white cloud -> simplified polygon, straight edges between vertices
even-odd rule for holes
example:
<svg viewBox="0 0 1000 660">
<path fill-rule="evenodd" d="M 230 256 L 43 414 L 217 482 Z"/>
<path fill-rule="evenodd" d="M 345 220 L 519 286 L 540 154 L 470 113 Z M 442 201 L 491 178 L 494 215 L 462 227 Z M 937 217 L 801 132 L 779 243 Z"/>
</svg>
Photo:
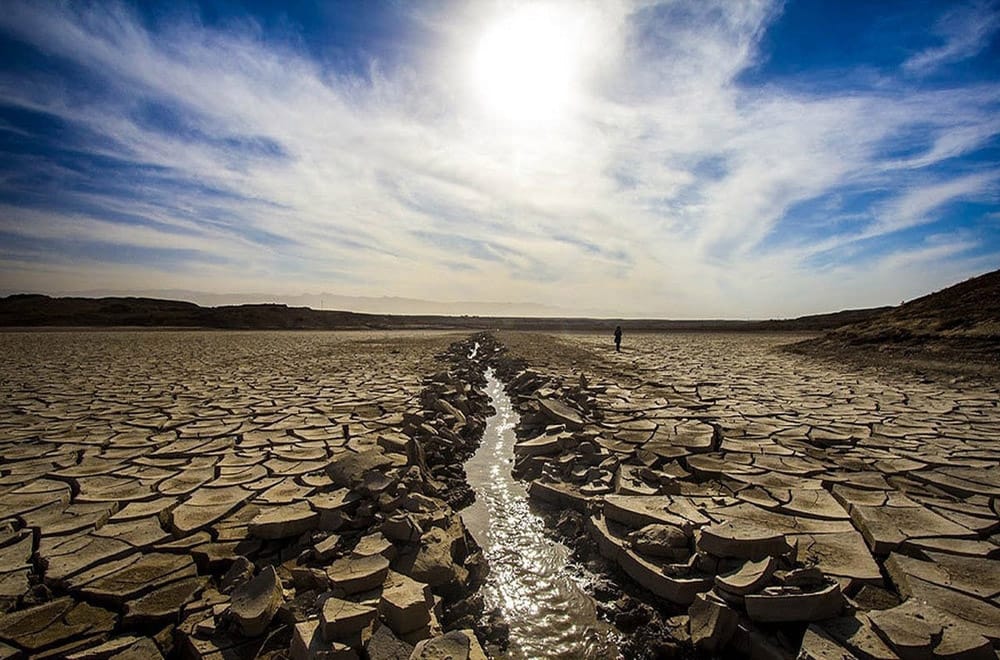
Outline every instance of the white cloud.
<svg viewBox="0 0 1000 660">
<path fill-rule="evenodd" d="M 939 92 L 907 90 L 816 95 L 740 87 L 733 78 L 756 61 L 759 37 L 780 8 L 777 3 L 692 2 L 683 22 L 671 14 L 678 6 L 592 4 L 582 9 L 602 48 L 583 51 L 593 75 L 581 79 L 571 111 L 554 123 L 510 122 L 484 111 L 461 64 L 488 18 L 477 5 L 463 6 L 445 20 L 430 13 L 420 18 L 438 37 L 439 48 L 406 65 L 354 75 L 327 70 L 291 46 L 266 43 L 253 31 L 222 33 L 184 22 L 151 36 L 128 11 L 112 6 L 9 3 L 0 19 L 0 28 L 59 58 L 71 60 L 103 81 L 97 88 L 71 89 L 48 78 L 0 78 L 0 96 L 9 104 L 50 112 L 91 132 L 75 148 L 152 166 L 170 176 L 131 184 L 129 196 L 66 186 L 59 194 L 64 206 L 86 205 L 88 213 L 34 212 L 0 208 L 0 230 L 20 236 L 188 249 L 196 253 L 180 270 L 157 265 L 68 265 L 51 254 L 38 257 L 39 287 L 81 289 L 74 281 L 83 272 L 115 289 L 133 281 L 153 286 L 278 293 L 329 290 L 345 294 L 539 302 L 611 314 L 687 316 L 775 316 L 816 310 L 839 299 L 829 273 L 811 272 L 808 261 L 818 253 L 926 220 L 934 208 L 980 194 L 996 181 L 996 169 L 950 178 L 928 173 L 908 188 L 913 171 L 931 168 L 980 147 L 1000 132 L 994 113 L 1000 85 L 988 84 Z M 796 233 L 788 209 L 846 186 L 873 189 L 907 188 L 870 226 L 770 244 L 776 233 Z M 897 248 L 897 260 L 852 263 L 858 278 L 884 277 L 886 296 L 906 286 L 912 267 L 905 254 L 925 254 L 921 246 Z M 932 138 L 925 150 L 907 158 L 884 158 L 879 149 L 886 139 L 915 126 Z M 149 103 L 176 110 L 188 131 L 164 131 L 141 117 Z M 979 265 L 953 250 L 927 256 L 954 265 L 939 271 L 969 273 Z M 229 140 L 252 138 L 277 146 L 281 157 L 251 153 Z M 124 227 L 101 217 L 99 211 L 145 217 L 147 226 Z"/>
<path fill-rule="evenodd" d="M 962 176 L 937 183 L 916 187 L 908 190 L 882 207 L 878 214 L 878 220 L 866 235 L 870 236 L 891 232 L 934 221 L 933 212 L 952 202 L 978 199 L 991 192 L 995 192 L 997 183 L 1000 178 L 1000 171 Z"/>
<path fill-rule="evenodd" d="M 995 2 L 979 2 L 962 4 L 946 13 L 937 23 L 936 31 L 945 42 L 940 46 L 927 49 L 910 57 L 903 65 L 905 70 L 912 73 L 925 73 L 949 64 L 972 57 L 980 53 L 989 43 L 990 39 L 1000 26 L 1000 10 Z"/>
</svg>

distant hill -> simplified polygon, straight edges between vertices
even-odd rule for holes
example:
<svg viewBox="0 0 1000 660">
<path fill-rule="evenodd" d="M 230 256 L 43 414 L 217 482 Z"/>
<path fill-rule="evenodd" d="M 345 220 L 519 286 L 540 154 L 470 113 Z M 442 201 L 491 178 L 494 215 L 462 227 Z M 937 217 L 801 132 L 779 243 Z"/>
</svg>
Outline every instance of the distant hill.
<svg viewBox="0 0 1000 660">
<path fill-rule="evenodd" d="M 422 316 L 452 316 L 469 315 L 499 317 L 564 317 L 567 311 L 557 306 L 530 303 L 451 301 L 428 300 L 393 296 L 350 296 L 326 292 L 315 294 L 214 293 L 180 289 L 145 290 L 95 290 L 68 292 L 61 294 L 69 297 L 92 298 L 113 297 L 163 299 L 191 302 L 204 307 L 233 306 L 249 304 L 282 304 L 292 307 L 305 307 L 317 310 L 344 310 L 364 314 Z"/>
<path fill-rule="evenodd" d="M 296 329 L 309 330 L 388 329 L 508 329 L 562 331 L 604 331 L 620 323 L 630 331 L 781 331 L 816 332 L 873 317 L 888 308 L 848 311 L 781 320 L 752 321 L 738 320 L 674 320 L 459 316 L 411 316 L 316 310 L 306 307 L 291 307 L 281 304 L 253 304 L 204 307 L 189 302 L 129 297 L 86 298 L 82 297 L 52 297 L 34 294 L 19 294 L 0 299 L 0 327 L 190 327 L 228 329 Z"/>
<path fill-rule="evenodd" d="M 1000 269 L 971 279 L 892 308 L 882 314 L 828 331 L 823 336 L 796 344 L 793 349 L 803 352 L 830 353 L 855 349 L 873 349 L 883 353 L 935 360 L 979 362 L 1000 366 Z"/>
</svg>

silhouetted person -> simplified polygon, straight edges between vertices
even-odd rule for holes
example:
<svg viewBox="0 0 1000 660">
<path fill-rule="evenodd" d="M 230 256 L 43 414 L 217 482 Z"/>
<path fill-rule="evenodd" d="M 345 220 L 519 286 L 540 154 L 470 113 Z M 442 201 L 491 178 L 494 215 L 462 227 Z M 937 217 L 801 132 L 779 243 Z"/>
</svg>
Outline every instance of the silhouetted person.
<svg viewBox="0 0 1000 660">
<path fill-rule="evenodd" d="M 622 330 L 620 325 L 616 327 L 614 334 L 614 340 L 616 348 L 616 352 L 620 352 L 620 348 L 622 339 Z"/>
</svg>

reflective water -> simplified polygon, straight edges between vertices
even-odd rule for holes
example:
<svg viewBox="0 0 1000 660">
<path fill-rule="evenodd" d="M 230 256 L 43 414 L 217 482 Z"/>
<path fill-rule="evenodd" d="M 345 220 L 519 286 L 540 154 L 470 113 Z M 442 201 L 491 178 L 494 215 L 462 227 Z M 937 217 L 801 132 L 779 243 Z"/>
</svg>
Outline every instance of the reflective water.
<svg viewBox="0 0 1000 660">
<path fill-rule="evenodd" d="M 476 502 L 461 513 L 468 528 L 483 548 L 490 567 L 490 575 L 483 591 L 487 609 L 500 608 L 510 628 L 510 644 L 506 658 L 517 659 L 540 658 L 590 659 L 618 657 L 614 629 L 597 618 L 594 603 L 581 586 L 588 576 L 568 559 L 569 549 L 547 537 L 542 519 L 529 508 L 525 488 L 511 476 L 516 414 L 501 384 L 490 369 L 487 373 L 487 392 L 497 413 L 488 420 L 480 449 L 465 465 L 469 481 L 476 493 Z"/>
</svg>

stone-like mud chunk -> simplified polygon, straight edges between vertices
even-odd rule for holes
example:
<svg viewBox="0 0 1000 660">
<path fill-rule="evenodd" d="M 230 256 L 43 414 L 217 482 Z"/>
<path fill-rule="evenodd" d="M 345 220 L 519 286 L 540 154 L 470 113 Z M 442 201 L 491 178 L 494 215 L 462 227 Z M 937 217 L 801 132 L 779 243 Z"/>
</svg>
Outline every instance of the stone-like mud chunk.
<svg viewBox="0 0 1000 660">
<path fill-rule="evenodd" d="M 348 646 L 339 642 L 326 642 L 321 633 L 319 620 L 313 619 L 296 624 L 294 627 L 289 651 L 292 660 L 357 660 L 358 656 L 356 652 Z"/>
<path fill-rule="evenodd" d="M 629 534 L 628 538 L 631 545 L 636 551 L 650 556 L 677 559 L 682 555 L 688 555 L 688 535 L 680 528 L 674 525 L 658 524 L 652 524 Z"/>
<path fill-rule="evenodd" d="M 456 630 L 443 635 L 419 642 L 416 646 L 411 656 L 411 660 L 486 660 L 487 657 L 474 634 L 471 630 Z"/>
<path fill-rule="evenodd" d="M 326 471 L 335 486 L 343 488 L 355 488 L 361 484 L 366 473 L 375 470 L 383 470 L 393 465 L 393 460 L 384 454 L 380 447 L 365 451 L 340 454 L 327 466 Z"/>
<path fill-rule="evenodd" d="M 117 603 L 125 602 L 159 587 L 185 578 L 195 576 L 197 572 L 196 567 L 192 559 L 188 556 L 153 553 L 142 556 L 135 562 L 115 572 L 95 580 L 80 588 L 83 593 L 96 598 Z"/>
<path fill-rule="evenodd" d="M 196 594 L 204 588 L 208 578 L 200 577 L 191 577 L 158 589 L 134 601 L 127 603 L 125 617 L 126 623 L 144 623 L 162 620 L 177 616 L 183 606 L 194 598 Z"/>
<path fill-rule="evenodd" d="M 766 589 L 763 593 L 746 595 L 744 600 L 748 616 L 754 621 L 771 623 L 782 622 L 806 622 L 819 621 L 835 617 L 840 614 L 844 604 L 844 599 L 838 583 L 832 582 L 817 591 L 806 592 L 783 587 Z"/>
<path fill-rule="evenodd" d="M 719 651 L 724 647 L 735 632 L 739 621 L 739 615 L 726 604 L 710 594 L 698 594 L 688 611 L 691 640 L 697 648 L 710 652 Z"/>
<path fill-rule="evenodd" d="M 277 506 L 264 510 L 251 520 L 249 527 L 250 534 L 258 538 L 270 540 L 295 537 L 305 532 L 316 528 L 319 520 L 319 514 L 313 511 L 308 502 L 297 502 L 293 504 Z"/>
<path fill-rule="evenodd" d="M 538 401 L 540 412 L 549 419 L 554 422 L 560 424 L 564 424 L 568 429 L 576 431 L 583 428 L 585 421 L 579 412 L 557 399 L 551 398 L 539 398 Z"/>
<path fill-rule="evenodd" d="M 403 558 L 403 572 L 417 580 L 424 582 L 435 588 L 463 579 L 466 569 L 456 565 L 452 557 L 452 549 L 456 540 L 448 531 L 435 527 L 424 534 L 414 555 Z"/>
<path fill-rule="evenodd" d="M 376 619 L 377 611 L 374 607 L 363 604 L 332 597 L 324 602 L 321 612 L 321 631 L 324 641 L 346 641 L 370 625 Z"/>
<path fill-rule="evenodd" d="M 32 608 L 0 616 L 0 639 L 34 652 L 61 644 L 71 639 L 111 633 L 117 618 L 113 612 L 84 603 L 77 603 L 67 596 Z"/>
<path fill-rule="evenodd" d="M 223 488 L 203 488 L 194 492 L 187 501 L 181 503 L 171 513 L 170 523 L 173 531 L 179 535 L 186 535 L 208 526 L 222 518 L 251 497 L 251 493 L 238 486 L 230 486 Z"/>
<path fill-rule="evenodd" d="M 237 624 L 245 635 L 253 637 L 263 633 L 283 601 L 283 592 L 281 583 L 273 567 L 268 566 L 250 581 L 234 589 L 232 597 L 231 611 Z"/>
<path fill-rule="evenodd" d="M 725 575 L 715 576 L 715 583 L 718 588 L 733 594 L 742 596 L 760 591 L 769 583 L 777 567 L 777 560 L 773 557 L 769 556 L 759 561 L 747 561 L 738 571 Z"/>
<path fill-rule="evenodd" d="M 335 592 L 347 595 L 364 592 L 377 588 L 384 582 L 389 570 L 389 560 L 380 554 L 361 557 L 347 557 L 336 561 L 327 568 L 327 575 Z"/>
<path fill-rule="evenodd" d="M 431 623 L 433 604 L 433 599 L 429 586 L 398 573 L 390 572 L 384 587 L 381 599 L 378 606 L 379 611 L 386 623 L 396 634 L 403 635 L 421 629 Z"/>
<path fill-rule="evenodd" d="M 781 533 L 776 532 L 761 525 L 746 521 L 734 521 L 702 528 L 697 541 L 697 549 L 719 557 L 758 560 L 768 556 L 782 556 L 790 553 L 792 548 Z"/>
</svg>

